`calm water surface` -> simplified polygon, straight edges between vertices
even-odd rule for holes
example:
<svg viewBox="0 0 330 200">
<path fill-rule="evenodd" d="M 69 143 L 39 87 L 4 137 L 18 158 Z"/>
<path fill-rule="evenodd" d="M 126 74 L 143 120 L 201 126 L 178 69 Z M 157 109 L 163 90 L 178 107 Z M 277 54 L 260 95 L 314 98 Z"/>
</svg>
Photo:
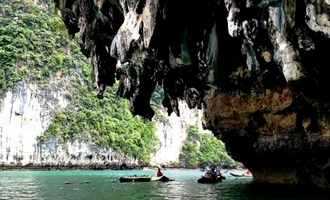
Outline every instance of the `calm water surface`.
<svg viewBox="0 0 330 200">
<path fill-rule="evenodd" d="M 252 184 L 252 180 L 248 178 L 239 179 L 229 178 L 222 183 L 214 185 L 205 185 L 196 183 L 196 180 L 201 176 L 202 172 L 195 170 L 166 170 L 165 174 L 176 179 L 176 181 L 165 183 L 154 182 L 144 183 L 119 183 L 118 179 L 120 176 L 133 175 L 152 175 L 153 171 L 134 170 L 128 171 L 114 171 L 110 170 L 102 171 L 76 170 L 74 171 L 0 171 L 0 200 L 131 200 L 163 200 L 167 199 L 174 200 L 192 200 L 196 199 L 211 200 L 267 200 L 302 200 L 306 199 L 317 200 L 329 199 L 330 195 L 319 192 L 306 193 L 295 189 L 287 189 L 263 186 L 263 187 Z"/>
</svg>

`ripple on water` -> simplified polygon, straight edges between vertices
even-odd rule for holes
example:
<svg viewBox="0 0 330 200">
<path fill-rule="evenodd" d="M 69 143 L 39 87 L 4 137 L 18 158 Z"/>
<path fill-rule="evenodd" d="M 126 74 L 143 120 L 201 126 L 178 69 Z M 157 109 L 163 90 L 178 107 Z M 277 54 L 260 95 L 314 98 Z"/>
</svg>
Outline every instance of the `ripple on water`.
<svg viewBox="0 0 330 200">
<path fill-rule="evenodd" d="M 24 200 L 37 199 L 40 192 L 39 188 L 39 184 L 37 180 L 36 180 L 32 177 L 2 177 L 0 175 L 0 199 L 3 200 L 8 200 L 6 199 L 14 200 L 12 199 Z"/>
<path fill-rule="evenodd" d="M 287 191 L 271 187 L 267 189 L 260 187 L 253 186 L 250 179 L 227 179 L 222 183 L 213 185 L 203 184 L 198 184 L 196 181 L 200 176 L 202 172 L 190 170 L 166 170 L 166 175 L 175 178 L 176 181 L 165 183 L 152 182 L 150 183 L 119 183 L 118 177 L 128 175 L 145 175 L 145 171 L 78 171 L 54 171 L 36 172 L 23 171 L 0 172 L 0 200 L 168 200 L 198 200 L 196 199 L 208 200 L 284 200 L 288 199 L 293 200 L 319 200 L 328 199 L 328 196 L 316 194 L 306 194 L 289 189 Z M 67 182 L 71 184 L 64 184 Z"/>
</svg>

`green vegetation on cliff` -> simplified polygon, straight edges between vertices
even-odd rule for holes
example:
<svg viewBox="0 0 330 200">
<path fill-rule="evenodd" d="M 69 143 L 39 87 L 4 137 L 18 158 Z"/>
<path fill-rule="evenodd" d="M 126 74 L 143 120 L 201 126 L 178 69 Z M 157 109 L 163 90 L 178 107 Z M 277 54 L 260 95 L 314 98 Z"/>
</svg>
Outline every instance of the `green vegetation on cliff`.
<svg viewBox="0 0 330 200">
<path fill-rule="evenodd" d="M 66 73 L 72 69 L 79 68 L 87 64 L 86 60 L 79 51 L 79 47 L 69 38 L 64 25 L 59 16 L 56 15 L 49 11 L 50 8 L 36 6 L 32 0 L 4 0 L 0 2 L 0 80 L 0 94 L 5 92 L 8 89 L 14 87 L 17 82 L 26 79 L 37 81 L 42 81 L 56 72 L 61 72 Z"/>
<path fill-rule="evenodd" d="M 129 110 L 129 105 L 127 101 L 116 97 L 115 93 L 115 89 L 113 89 L 105 95 L 105 98 L 101 100 L 97 99 L 95 93 L 91 92 L 90 88 L 77 85 L 77 90 L 73 96 L 72 103 L 66 108 L 64 112 L 58 113 L 51 125 L 46 133 L 46 137 L 54 135 L 66 140 L 79 137 L 82 138 L 88 136 L 97 144 L 106 147 L 110 147 L 131 157 L 136 158 L 141 161 L 147 162 L 150 160 L 150 156 L 155 150 L 157 143 L 157 139 L 155 135 L 155 129 L 152 122 L 145 121 L 138 117 L 134 117 Z"/>
<path fill-rule="evenodd" d="M 184 145 L 182 152 L 180 156 L 180 161 L 185 167 L 189 167 L 193 168 L 206 166 L 211 165 L 227 165 L 231 166 L 235 164 L 235 163 L 226 152 L 224 144 L 219 140 L 215 138 L 212 134 L 206 131 L 202 131 L 198 129 L 198 128 L 194 126 L 190 126 L 187 130 L 188 136 L 187 140 Z"/>
</svg>

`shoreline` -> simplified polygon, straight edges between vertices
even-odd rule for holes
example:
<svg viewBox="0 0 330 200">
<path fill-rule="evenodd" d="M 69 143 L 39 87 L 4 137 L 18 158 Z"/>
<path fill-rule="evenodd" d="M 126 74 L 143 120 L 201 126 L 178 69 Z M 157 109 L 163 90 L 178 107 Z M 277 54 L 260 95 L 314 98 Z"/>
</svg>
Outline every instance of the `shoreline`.
<svg viewBox="0 0 330 200">
<path fill-rule="evenodd" d="M 155 166 L 145 165 L 130 165 L 130 166 L 125 164 L 119 165 L 107 165 L 101 164 L 79 165 L 61 165 L 40 164 L 36 165 L 0 165 L 0 171 L 9 171 L 20 170 L 25 171 L 23 170 L 42 171 L 57 171 L 74 170 L 94 170 L 96 171 L 101 170 L 99 171 L 106 170 L 136 170 L 151 169 L 155 168 Z M 177 166 L 162 166 L 162 168 L 167 169 L 176 169 L 195 170 L 203 170 L 203 168 L 188 168 Z M 237 170 L 242 168 L 221 168 L 224 170 Z"/>
<path fill-rule="evenodd" d="M 22 170 L 38 170 L 42 171 L 63 170 L 128 170 L 139 169 L 143 169 L 143 167 L 139 166 L 118 165 L 97 164 L 83 165 L 73 165 L 75 164 L 69 165 L 57 165 L 43 164 L 40 164 L 36 165 L 0 165 L 0 171 Z"/>
</svg>

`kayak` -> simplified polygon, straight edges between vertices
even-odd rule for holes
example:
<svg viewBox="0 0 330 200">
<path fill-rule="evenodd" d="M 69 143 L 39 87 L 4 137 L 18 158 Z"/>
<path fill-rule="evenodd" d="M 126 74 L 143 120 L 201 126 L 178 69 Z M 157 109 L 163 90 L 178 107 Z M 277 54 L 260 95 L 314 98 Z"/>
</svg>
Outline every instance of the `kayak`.
<svg viewBox="0 0 330 200">
<path fill-rule="evenodd" d="M 150 182 L 152 179 L 152 177 L 145 177 L 141 176 L 143 177 L 133 176 L 127 176 L 125 177 L 120 177 L 119 181 L 122 182 Z"/>
<path fill-rule="evenodd" d="M 203 176 L 196 182 L 204 184 L 213 184 L 221 182 L 226 178 L 222 176 L 218 176 L 216 179 L 212 178 L 208 178 Z"/>
<path fill-rule="evenodd" d="M 229 174 L 234 177 L 252 177 L 252 174 L 251 174 L 244 172 L 230 172 Z"/>
<path fill-rule="evenodd" d="M 174 181 L 174 180 L 169 178 L 165 176 L 160 177 L 156 177 L 140 176 L 141 177 L 137 176 L 128 176 L 124 177 L 120 177 L 119 180 L 121 182 L 151 182 L 155 181 L 164 182 Z"/>
<path fill-rule="evenodd" d="M 155 177 L 158 178 L 158 181 L 163 182 L 175 181 L 174 180 L 174 179 L 169 178 L 165 176 L 161 176 L 163 177 Z"/>
</svg>

